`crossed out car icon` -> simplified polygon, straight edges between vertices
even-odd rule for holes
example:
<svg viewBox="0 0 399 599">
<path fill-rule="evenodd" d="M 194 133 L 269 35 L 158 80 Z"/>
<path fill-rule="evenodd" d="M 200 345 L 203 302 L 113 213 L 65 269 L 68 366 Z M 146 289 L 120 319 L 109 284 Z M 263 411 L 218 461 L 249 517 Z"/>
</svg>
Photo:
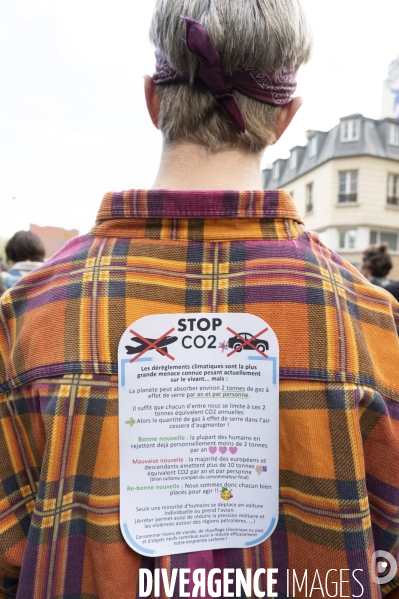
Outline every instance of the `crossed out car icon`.
<svg viewBox="0 0 399 599">
<path fill-rule="evenodd" d="M 244 350 L 250 350 L 254 351 L 254 345 L 259 351 L 264 352 L 269 349 L 269 345 L 267 341 L 263 339 L 255 339 L 249 344 L 242 347 L 243 341 L 239 337 L 236 336 L 229 338 L 228 343 L 229 348 L 236 349 L 238 353 Z M 253 335 L 249 333 L 239 333 L 240 337 L 246 340 L 249 340 L 253 338 Z"/>
</svg>

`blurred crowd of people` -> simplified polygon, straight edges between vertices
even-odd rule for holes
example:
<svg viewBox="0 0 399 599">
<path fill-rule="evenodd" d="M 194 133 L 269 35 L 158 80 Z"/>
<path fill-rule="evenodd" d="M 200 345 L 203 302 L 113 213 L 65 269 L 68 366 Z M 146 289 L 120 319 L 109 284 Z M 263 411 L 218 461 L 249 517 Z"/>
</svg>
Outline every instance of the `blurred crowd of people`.
<svg viewBox="0 0 399 599">
<path fill-rule="evenodd" d="M 14 234 L 5 246 L 6 262 L 0 258 L 0 296 L 15 284 L 26 274 L 41 265 L 45 258 L 45 248 L 40 238 L 34 232 L 22 230 Z M 387 243 L 370 246 L 363 254 L 363 260 L 361 268 L 362 274 L 373 284 L 384 288 L 399 301 L 399 281 L 391 280 L 387 278 L 393 266 Z"/>
<path fill-rule="evenodd" d="M 44 261 L 45 257 L 45 249 L 41 240 L 37 235 L 30 231 L 24 231 L 23 230 L 14 234 L 7 243 L 5 247 L 6 263 L 0 257 L 0 295 L 17 283 L 24 275 L 41 265 Z"/>
</svg>

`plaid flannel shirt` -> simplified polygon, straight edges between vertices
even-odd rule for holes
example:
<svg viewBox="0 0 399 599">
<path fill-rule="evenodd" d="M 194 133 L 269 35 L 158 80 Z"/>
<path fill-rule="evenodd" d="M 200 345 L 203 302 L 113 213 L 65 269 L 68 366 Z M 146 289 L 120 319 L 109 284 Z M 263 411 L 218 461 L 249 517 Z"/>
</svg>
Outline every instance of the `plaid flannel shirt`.
<svg viewBox="0 0 399 599">
<path fill-rule="evenodd" d="M 371 555 L 378 548 L 397 556 L 399 548 L 399 305 L 388 293 L 368 283 L 358 271 L 322 244 L 315 234 L 307 232 L 289 195 L 282 191 L 250 192 L 177 192 L 156 190 L 105 194 L 93 231 L 69 242 L 50 261 L 28 275 L 2 298 L 0 323 L 0 596 L 28 599 L 127 599 L 138 597 L 138 568 L 184 568 L 279 568 L 278 598 L 287 598 L 285 571 L 294 569 L 300 581 L 306 569 L 311 580 L 316 569 L 323 581 L 329 569 L 346 570 L 340 596 L 399 598 L 399 577 L 380 589 L 371 579 Z M 154 559 L 138 555 L 125 544 L 119 526 L 119 475 L 117 385 L 117 346 L 122 333 L 134 321 L 146 315 L 188 312 L 249 312 L 269 322 L 278 336 L 281 354 L 280 433 L 280 515 L 277 529 L 266 542 L 252 549 L 183 554 Z M 365 592 L 348 574 L 355 570 Z M 314 590 L 311 597 L 324 597 L 324 591 Z M 307 597 L 303 588 L 294 596 Z"/>
</svg>

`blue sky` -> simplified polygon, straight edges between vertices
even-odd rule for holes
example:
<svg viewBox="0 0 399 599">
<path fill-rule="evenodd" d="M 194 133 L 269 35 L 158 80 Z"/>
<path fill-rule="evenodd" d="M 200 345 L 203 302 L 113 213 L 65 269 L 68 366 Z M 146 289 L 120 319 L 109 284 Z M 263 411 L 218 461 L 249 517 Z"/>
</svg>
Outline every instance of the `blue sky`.
<svg viewBox="0 0 399 599">
<path fill-rule="evenodd" d="M 151 186 L 158 167 L 162 142 L 160 134 L 153 128 L 147 115 L 142 91 L 144 74 L 154 72 L 153 50 L 148 40 L 148 31 L 154 0 L 112 0 L 14 0 L 0 2 L 0 236 L 8 236 L 31 223 L 76 228 L 85 233 L 93 223 L 100 201 L 105 191 Z M 380 118 L 382 87 L 390 62 L 399 55 L 397 24 L 399 20 L 399 0 L 383 0 L 367 5 L 374 9 L 366 11 L 364 0 L 304 0 L 315 32 L 315 51 L 311 62 L 300 71 L 298 94 L 304 97 L 304 105 L 291 128 L 274 147 L 266 151 L 264 164 L 288 155 L 289 147 L 306 142 L 305 132 L 310 129 L 328 130 L 338 122 L 339 117 L 357 112 L 373 118 Z"/>
</svg>

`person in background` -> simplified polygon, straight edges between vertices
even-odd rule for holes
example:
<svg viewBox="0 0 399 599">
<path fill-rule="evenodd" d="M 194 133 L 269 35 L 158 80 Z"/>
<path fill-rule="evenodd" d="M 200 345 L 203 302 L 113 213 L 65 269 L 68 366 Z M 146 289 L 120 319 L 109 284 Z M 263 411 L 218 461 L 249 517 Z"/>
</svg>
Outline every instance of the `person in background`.
<svg viewBox="0 0 399 599">
<path fill-rule="evenodd" d="M 37 235 L 30 231 L 25 231 L 21 230 L 13 235 L 6 245 L 5 249 L 7 261 L 12 263 L 12 268 L 7 272 L 1 272 L 2 281 L 6 289 L 13 287 L 21 278 L 42 264 L 45 257 L 45 249 L 43 243 Z"/>
<path fill-rule="evenodd" d="M 363 254 L 363 261 L 361 271 L 366 278 L 373 284 L 381 287 L 389 291 L 399 302 L 399 281 L 394 281 L 386 278 L 393 267 L 392 259 L 388 251 L 388 244 L 382 243 L 383 244 L 370 246 Z"/>
</svg>

